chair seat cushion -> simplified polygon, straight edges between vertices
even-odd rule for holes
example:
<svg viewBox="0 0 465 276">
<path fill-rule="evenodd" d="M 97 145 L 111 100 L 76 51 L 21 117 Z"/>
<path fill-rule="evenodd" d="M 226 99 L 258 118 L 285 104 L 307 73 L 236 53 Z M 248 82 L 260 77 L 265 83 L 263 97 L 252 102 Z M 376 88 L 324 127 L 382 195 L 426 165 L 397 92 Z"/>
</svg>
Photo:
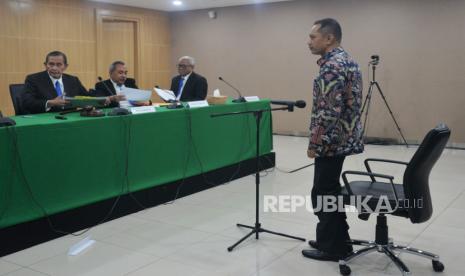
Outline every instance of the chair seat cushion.
<svg viewBox="0 0 465 276">
<path fill-rule="evenodd" d="M 352 191 L 355 196 L 359 196 L 360 200 L 364 200 L 368 196 L 372 197 L 367 201 L 365 201 L 367 206 L 369 206 L 372 211 L 376 211 L 377 207 L 382 207 L 387 204 L 386 197 L 392 209 L 395 209 L 396 205 L 398 205 L 397 210 L 392 214 L 397 216 L 408 217 L 408 210 L 405 205 L 405 197 L 403 185 L 396 184 L 394 185 L 399 201 L 399 203 L 396 202 L 395 197 L 392 191 L 392 187 L 390 183 L 381 182 L 361 181 L 354 181 L 350 183 L 350 187 Z M 348 205 L 355 205 L 352 203 L 357 202 L 355 199 L 350 200 L 349 193 L 346 187 L 343 187 L 341 192 L 344 197 L 344 203 Z M 382 196 L 384 201 L 380 202 L 379 200 Z M 363 205 L 359 205 L 356 207 L 363 207 Z M 365 212 L 370 210 L 362 210 Z M 382 210 L 387 210 L 383 208 Z"/>
</svg>

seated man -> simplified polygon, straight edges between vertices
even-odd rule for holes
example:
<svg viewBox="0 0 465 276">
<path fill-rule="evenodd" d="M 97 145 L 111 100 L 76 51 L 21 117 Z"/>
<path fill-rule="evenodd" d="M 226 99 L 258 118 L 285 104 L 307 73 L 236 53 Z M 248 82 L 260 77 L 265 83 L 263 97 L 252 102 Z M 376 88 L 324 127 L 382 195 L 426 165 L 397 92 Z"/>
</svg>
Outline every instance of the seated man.
<svg viewBox="0 0 465 276">
<path fill-rule="evenodd" d="M 120 61 L 116 61 L 111 64 L 109 68 L 109 72 L 110 78 L 104 81 L 100 81 L 95 84 L 96 96 L 109 96 L 110 104 L 111 107 L 115 107 L 119 106 L 119 102 L 125 100 L 125 96 L 121 94 L 123 87 L 133 88 L 137 89 L 138 88 L 134 79 L 127 77 L 128 70 L 127 69 L 124 62 Z"/>
<path fill-rule="evenodd" d="M 184 56 L 179 59 L 177 67 L 179 75 L 172 79 L 171 88 L 170 90 L 174 92 L 177 100 L 184 101 L 192 101 L 203 100 L 206 98 L 208 87 L 207 80 L 202 76 L 194 72 L 193 71 L 195 64 L 194 58 L 188 56 Z"/>
<path fill-rule="evenodd" d="M 23 103 L 26 110 L 31 113 L 42 113 L 52 111 L 60 111 L 64 109 L 69 102 L 64 99 L 65 95 L 69 97 L 80 96 L 87 96 L 89 95 L 87 91 L 76 76 L 69 75 L 63 73 L 67 68 L 68 64 L 66 55 L 63 53 L 58 51 L 54 51 L 47 54 L 44 64 L 45 66 L 45 71 L 33 74 L 27 76 L 25 82 L 25 88 L 23 96 Z"/>
</svg>

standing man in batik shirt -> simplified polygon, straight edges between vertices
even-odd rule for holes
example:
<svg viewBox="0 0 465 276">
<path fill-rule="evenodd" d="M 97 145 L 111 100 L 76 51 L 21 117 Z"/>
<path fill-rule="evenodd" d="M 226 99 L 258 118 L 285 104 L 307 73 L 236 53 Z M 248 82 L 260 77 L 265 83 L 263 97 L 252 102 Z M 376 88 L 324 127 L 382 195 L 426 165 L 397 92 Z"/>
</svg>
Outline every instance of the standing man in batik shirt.
<svg viewBox="0 0 465 276">
<path fill-rule="evenodd" d="M 361 115 L 362 91 L 362 75 L 358 65 L 340 45 L 342 36 L 341 27 L 335 19 L 326 18 L 315 22 L 310 32 L 308 44 L 312 54 L 322 56 L 317 62 L 320 68 L 319 74 L 314 81 L 312 110 L 310 128 L 310 139 L 307 154 L 309 158 L 315 158 L 314 184 L 311 195 L 312 203 L 319 220 L 316 229 L 316 240 L 312 240 L 308 243 L 316 250 L 303 250 L 302 254 L 306 257 L 318 260 L 329 261 L 336 261 L 344 257 L 352 250 L 352 246 L 346 243 L 350 238 L 344 210 L 339 210 L 327 212 L 323 209 L 318 210 L 317 206 L 330 197 L 336 197 L 340 194 L 341 186 L 339 182 L 344 160 L 346 156 L 363 152 L 362 131 L 360 119 Z"/>
</svg>

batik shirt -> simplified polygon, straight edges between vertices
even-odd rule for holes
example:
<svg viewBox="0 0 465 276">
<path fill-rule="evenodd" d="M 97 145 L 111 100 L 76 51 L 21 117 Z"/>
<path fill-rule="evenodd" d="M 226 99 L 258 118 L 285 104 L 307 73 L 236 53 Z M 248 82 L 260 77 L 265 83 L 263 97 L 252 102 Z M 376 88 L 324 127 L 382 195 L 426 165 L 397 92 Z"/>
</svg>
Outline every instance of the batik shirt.
<svg viewBox="0 0 465 276">
<path fill-rule="evenodd" d="M 317 157 L 349 155 L 363 152 L 362 129 L 360 118 L 361 117 L 362 93 L 362 75 L 358 65 L 348 54 L 343 48 L 339 47 L 327 53 L 321 58 L 317 62 L 320 67 L 319 75 L 314 81 L 312 113 L 311 116 L 309 149 L 314 150 Z"/>
</svg>

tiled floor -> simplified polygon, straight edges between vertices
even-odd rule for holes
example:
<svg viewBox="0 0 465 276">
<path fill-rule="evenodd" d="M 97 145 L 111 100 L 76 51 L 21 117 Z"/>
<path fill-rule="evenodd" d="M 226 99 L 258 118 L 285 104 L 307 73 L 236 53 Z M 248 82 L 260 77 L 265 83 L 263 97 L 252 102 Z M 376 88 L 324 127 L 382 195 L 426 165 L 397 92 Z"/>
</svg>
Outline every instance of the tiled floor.
<svg viewBox="0 0 465 276">
<path fill-rule="evenodd" d="M 133 276 L 150 275 L 238 275 L 242 276 L 289 275 L 339 275 L 338 263 L 313 261 L 302 257 L 301 250 L 309 247 L 306 243 L 263 233 L 258 241 L 251 237 L 230 253 L 225 249 L 249 231 L 235 227 L 236 222 L 254 224 L 254 178 L 249 176 L 218 187 L 177 200 L 172 204 L 155 207 L 93 228 L 87 233 L 97 242 L 77 256 L 67 256 L 69 247 L 85 237 L 66 236 L 5 257 L 0 259 L 0 275 L 36 276 L 43 275 L 129 275 Z M 442 275 L 465 275 L 464 257 L 465 239 L 465 186 L 463 182 L 465 175 L 465 150 L 446 150 L 434 169 L 430 177 L 431 192 L 433 197 L 434 215 L 427 223 L 412 225 L 408 220 L 390 216 L 388 220 L 390 235 L 398 242 L 434 252 L 440 255 L 447 268 Z M 306 156 L 307 139 L 294 137 L 274 136 L 274 144 L 277 155 L 277 168 L 268 173 L 262 172 L 261 195 L 309 195 L 313 174 L 313 166 L 291 174 L 283 172 L 312 163 Z M 300 207 L 295 213 L 261 213 L 261 221 L 264 228 L 307 238 L 314 238 L 316 217 Z M 343 169 L 363 169 L 362 160 L 368 157 L 378 157 L 408 161 L 416 149 L 399 146 L 367 146 L 364 154 L 347 158 Z M 385 257 L 375 252 L 351 263 L 352 275 L 399 275 L 397 268 Z M 375 217 L 365 222 L 358 219 L 356 213 L 348 213 L 350 232 L 353 238 L 374 239 Z M 428 260 L 403 254 L 402 258 L 415 275 L 435 275 Z M 399 166 L 380 165 L 374 170 L 401 177 L 403 168 Z"/>
</svg>

